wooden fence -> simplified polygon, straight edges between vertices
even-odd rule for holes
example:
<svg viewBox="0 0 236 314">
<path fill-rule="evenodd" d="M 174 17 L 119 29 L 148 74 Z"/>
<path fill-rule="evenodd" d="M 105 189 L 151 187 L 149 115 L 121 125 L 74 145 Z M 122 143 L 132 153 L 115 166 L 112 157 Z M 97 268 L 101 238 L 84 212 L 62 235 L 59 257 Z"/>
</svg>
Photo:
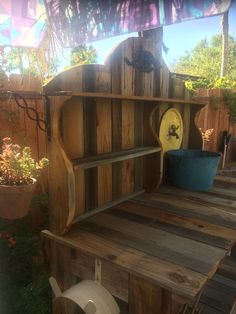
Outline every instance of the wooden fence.
<svg viewBox="0 0 236 314">
<path fill-rule="evenodd" d="M 28 111 L 33 118 L 37 118 L 35 112 L 37 112 L 39 119 L 45 120 L 45 112 L 43 99 L 39 93 L 41 91 L 42 85 L 39 79 L 28 76 L 12 75 L 8 77 L 1 73 L 0 78 L 0 140 L 5 137 L 11 137 L 14 143 L 24 146 L 29 146 L 32 151 L 32 156 L 37 160 L 47 155 L 46 142 L 46 133 L 39 128 L 36 122 L 28 117 L 26 110 L 20 107 L 20 106 L 24 107 L 26 101 L 29 108 Z M 45 192 L 47 188 L 47 170 L 43 170 L 43 173 L 41 177 L 41 184 L 38 186 L 41 191 Z M 13 95 L 7 91 L 11 91 L 19 95 L 17 98 L 19 105 L 17 103 Z"/>
<path fill-rule="evenodd" d="M 223 132 L 226 131 L 232 135 L 231 140 L 228 145 L 227 162 L 236 161 L 236 142 L 234 139 L 236 136 L 236 124 L 233 125 L 229 123 L 228 110 L 227 106 L 224 104 L 223 95 L 223 91 L 219 89 L 214 89 L 210 90 L 206 89 L 199 89 L 198 94 L 198 99 L 208 101 L 208 105 L 203 109 L 199 113 L 196 117 L 196 125 L 204 131 L 210 129 L 214 129 L 213 133 L 210 138 L 210 142 L 206 142 L 205 148 L 212 151 L 221 151 L 222 147 L 223 136 Z"/>
<path fill-rule="evenodd" d="M 45 114 L 43 98 L 38 94 L 41 89 L 41 82 L 36 78 L 27 76 L 11 75 L 9 78 L 5 77 L 5 79 L 0 81 L 0 138 L 11 137 L 15 143 L 22 145 L 27 145 L 31 147 L 33 157 L 37 159 L 42 158 L 46 153 L 46 134 L 38 127 L 36 122 L 30 119 L 27 115 L 26 110 L 18 106 L 13 95 L 6 91 L 12 91 L 19 94 L 18 100 L 20 105 L 24 107 L 24 100 L 20 99 L 23 97 L 27 103 L 31 117 L 36 118 L 34 110 L 37 112 L 40 119 L 45 120 Z"/>
</svg>

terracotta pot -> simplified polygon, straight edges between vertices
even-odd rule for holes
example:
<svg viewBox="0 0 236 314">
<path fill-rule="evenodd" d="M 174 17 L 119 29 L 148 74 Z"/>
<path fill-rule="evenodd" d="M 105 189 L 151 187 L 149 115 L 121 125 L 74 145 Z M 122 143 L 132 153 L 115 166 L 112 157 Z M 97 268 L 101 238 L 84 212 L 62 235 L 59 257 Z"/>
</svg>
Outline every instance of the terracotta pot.
<svg viewBox="0 0 236 314">
<path fill-rule="evenodd" d="M 0 217 L 6 219 L 16 219 L 21 218 L 27 215 L 30 209 L 30 203 L 32 199 L 32 197 L 36 187 L 36 179 L 33 184 L 15 186 L 1 185 L 0 186 Z"/>
</svg>

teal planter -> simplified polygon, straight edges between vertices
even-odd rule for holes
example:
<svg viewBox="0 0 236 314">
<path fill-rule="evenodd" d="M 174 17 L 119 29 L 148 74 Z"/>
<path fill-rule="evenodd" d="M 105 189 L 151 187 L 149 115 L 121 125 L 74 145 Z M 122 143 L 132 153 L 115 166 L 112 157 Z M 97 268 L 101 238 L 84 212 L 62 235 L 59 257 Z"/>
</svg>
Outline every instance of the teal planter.
<svg viewBox="0 0 236 314">
<path fill-rule="evenodd" d="M 214 179 L 217 169 L 221 154 L 207 151 L 197 150 L 193 150 L 187 149 L 185 150 L 181 149 L 179 150 L 171 150 L 166 153 L 167 157 L 167 176 L 170 184 L 174 185 L 178 187 L 190 190 L 203 191 L 210 189 L 212 187 Z"/>
</svg>

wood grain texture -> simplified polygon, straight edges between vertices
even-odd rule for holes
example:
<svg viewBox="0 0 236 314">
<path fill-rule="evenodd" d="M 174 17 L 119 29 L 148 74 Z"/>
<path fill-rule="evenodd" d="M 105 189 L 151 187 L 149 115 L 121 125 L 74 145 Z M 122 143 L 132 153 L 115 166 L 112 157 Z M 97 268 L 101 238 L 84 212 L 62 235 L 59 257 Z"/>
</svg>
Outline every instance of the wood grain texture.
<svg viewBox="0 0 236 314">
<path fill-rule="evenodd" d="M 115 267 L 112 263 L 103 260 L 102 263 L 101 284 L 116 297 L 128 303 L 128 273 L 120 269 Z M 70 265 L 71 270 L 74 275 L 81 279 L 86 279 L 95 280 L 95 258 L 88 255 L 82 253 L 74 252 L 71 258 Z"/>
<path fill-rule="evenodd" d="M 166 212 L 157 208 L 152 207 L 134 202 L 130 201 L 125 203 L 117 205 L 115 210 L 111 212 L 116 216 L 125 218 L 132 221 L 141 221 L 145 222 L 155 228 L 175 234 L 184 236 L 184 237 L 222 248 L 229 249 L 233 244 L 236 238 L 233 230 L 207 223 L 200 220 L 194 219 L 187 217 L 182 217 L 178 215 Z"/>
<path fill-rule="evenodd" d="M 225 250 L 221 248 L 213 248 L 212 246 L 190 239 L 169 233 L 165 231 L 154 228 L 120 218 L 114 216 L 101 213 L 100 215 L 91 217 L 85 225 L 91 226 L 91 230 L 102 236 L 111 239 L 115 242 L 126 244 L 133 248 L 151 255 L 156 256 L 193 270 L 209 275 L 209 272 L 214 271 L 216 266 L 214 264 L 216 260 L 219 261 L 225 256 Z M 195 251 L 199 252 L 198 256 L 194 256 Z"/>
<path fill-rule="evenodd" d="M 51 141 L 49 147 L 49 157 L 50 161 L 49 182 L 50 204 L 51 211 L 50 212 L 50 222 L 52 230 L 57 233 L 61 234 L 65 232 L 66 228 L 71 224 L 75 214 L 76 209 L 75 198 L 75 178 L 73 168 L 71 161 L 63 148 L 60 129 L 60 115 L 62 106 L 68 99 L 68 97 L 55 97 L 50 99 L 51 119 Z"/>
<path fill-rule="evenodd" d="M 233 194 L 227 205 L 228 189 L 224 195 L 222 188 L 218 188 L 221 192 L 221 196 L 217 198 L 213 192 L 185 192 L 173 187 L 164 186 L 154 193 L 145 193 L 131 200 L 115 205 L 106 212 L 102 212 L 88 218 L 72 228 L 65 236 L 61 237 L 47 231 L 43 231 L 43 236 L 47 239 L 73 249 L 74 253 L 70 262 L 74 274 L 90 278 L 93 274 L 93 262 L 98 256 L 104 264 L 104 282 L 107 288 L 122 299 L 129 302 L 129 313 L 169 313 L 173 314 L 184 309 L 184 305 L 193 306 L 202 290 L 207 287 L 201 300 L 205 304 L 207 309 L 212 307 L 212 301 L 216 295 L 218 300 L 223 299 L 225 304 L 214 307 L 216 311 L 226 309 L 232 302 L 232 280 L 234 272 L 234 266 L 230 263 L 222 263 L 230 248 L 236 243 L 235 226 L 234 217 L 231 221 L 231 228 L 224 226 L 217 214 L 224 212 L 228 221 L 234 216 Z M 219 290 L 226 282 L 219 282 L 218 277 L 229 273 L 231 277 L 231 281 L 227 280 L 227 287 Z M 117 286 L 112 286 L 112 278 L 116 278 Z M 212 222 L 207 221 L 212 213 Z M 219 267 L 219 272 L 215 275 Z"/>
<path fill-rule="evenodd" d="M 111 104 L 111 100 L 107 99 L 96 99 L 96 128 L 97 154 L 107 153 L 112 151 L 112 125 Z M 112 164 L 104 164 L 103 166 L 99 166 L 97 171 L 97 175 L 98 185 L 97 184 L 98 192 L 98 207 L 102 206 L 102 205 L 112 201 Z M 96 72 L 96 91 L 105 92 L 110 92 L 111 88 L 111 84 L 110 71 L 102 69 Z"/>
<path fill-rule="evenodd" d="M 166 314 L 171 313 L 168 311 L 162 311 L 162 306 L 159 302 L 162 298 L 162 290 L 154 285 L 142 279 L 140 279 L 134 276 L 130 276 L 129 281 L 129 314 L 143 314 L 141 313 L 158 314 L 164 313 Z"/>
<path fill-rule="evenodd" d="M 148 199 L 147 203 L 151 206 L 157 207 L 161 209 L 165 209 L 166 211 L 174 213 L 178 213 L 186 217 L 194 218 L 208 222 L 217 225 L 228 228 L 235 229 L 236 217 L 235 219 L 234 211 L 228 212 L 230 211 L 225 211 L 221 209 L 214 206 L 208 207 L 191 201 L 189 198 L 187 203 L 186 200 L 187 198 L 181 200 L 180 196 L 172 195 L 170 199 L 169 195 L 157 195 L 151 194 L 153 195 L 148 195 Z M 146 204 L 147 196 L 142 198 L 142 202 Z"/>
<path fill-rule="evenodd" d="M 73 68 L 55 77 L 45 88 L 45 92 L 57 99 L 70 95 L 61 112 L 57 112 L 58 125 L 63 142 L 59 144 L 67 157 L 69 163 L 73 162 L 74 168 L 72 172 L 75 179 L 75 203 L 73 213 L 75 220 L 88 211 L 92 211 L 101 208 L 115 200 L 143 189 L 150 191 L 155 190 L 161 183 L 163 172 L 163 161 L 162 146 L 158 137 L 158 122 L 165 106 L 171 104 L 178 107 L 185 116 L 186 125 L 190 126 L 194 119 L 194 114 L 202 107 L 204 103 L 185 100 L 186 95 L 183 83 L 172 80 L 174 92 L 170 90 L 170 72 L 160 58 L 160 47 L 155 45 L 156 39 L 148 36 L 141 38 L 130 38 L 118 46 L 105 65 L 86 65 Z M 146 73 L 125 62 L 126 58 L 132 61 L 135 51 L 141 49 L 149 51 L 158 59 L 162 67 Z M 186 147 L 190 136 L 190 130 L 186 128 Z M 145 153 L 137 152 L 141 148 L 150 147 Z M 69 89 L 69 76 L 73 81 Z M 151 147 L 158 148 L 156 152 L 151 151 Z M 127 151 L 133 150 L 132 155 Z M 70 221 L 74 219 L 71 214 Z M 153 31 L 151 37 L 157 31 Z"/>
<path fill-rule="evenodd" d="M 193 130 L 195 115 L 205 104 L 188 100 L 182 82 L 171 87 L 169 70 L 161 61 L 161 46 L 154 35 L 161 34 L 157 29 L 140 38 L 131 38 L 120 44 L 104 65 L 88 65 L 71 69 L 59 75 L 46 86 L 45 91 L 51 95 L 52 131 L 51 153 L 56 152 L 51 170 L 52 196 L 55 233 L 44 231 L 42 236 L 47 240 L 58 244 L 62 249 L 61 253 L 56 252 L 52 259 L 60 256 L 66 246 L 68 270 L 63 263 L 63 272 L 70 277 L 72 269 L 72 277 L 92 278 L 94 259 L 100 258 L 104 267 L 102 277 L 105 286 L 113 293 L 125 301 L 129 300 L 129 311 L 134 314 L 155 313 L 173 314 L 176 309 L 197 297 L 209 279 L 214 273 L 229 249 L 235 243 L 233 209 L 233 199 L 230 206 L 223 197 L 211 196 L 215 203 L 209 204 L 207 197 L 187 195 L 165 189 L 155 192 L 162 180 L 163 168 L 162 146 L 158 137 L 158 122 L 164 110 L 171 105 L 179 109 L 186 122 L 184 146 L 198 147 L 200 143 L 197 129 Z M 126 58 L 132 61 L 137 49 L 143 49 L 152 53 L 162 66 L 145 73 L 126 62 Z M 69 224 L 74 223 L 64 236 L 58 235 Z M 139 195 L 144 189 L 155 193 Z M 61 281 L 66 280 L 63 274 L 57 273 Z M 70 76 L 73 81 L 70 88 Z M 71 211 L 70 204 L 74 205 Z"/>
<path fill-rule="evenodd" d="M 175 293 L 190 299 L 196 296 L 200 288 L 206 283 L 207 277 L 204 275 L 165 261 L 156 257 L 148 255 L 135 249 L 130 248 L 126 245 L 122 245 L 108 239 L 103 238 L 85 230 L 80 229 L 80 231 L 74 232 L 63 237 L 57 236 L 48 231 L 43 231 L 43 236 L 60 243 L 95 257 L 99 257 L 111 262 L 118 267 L 132 274 L 145 279 L 163 288 L 170 289 Z"/>
</svg>

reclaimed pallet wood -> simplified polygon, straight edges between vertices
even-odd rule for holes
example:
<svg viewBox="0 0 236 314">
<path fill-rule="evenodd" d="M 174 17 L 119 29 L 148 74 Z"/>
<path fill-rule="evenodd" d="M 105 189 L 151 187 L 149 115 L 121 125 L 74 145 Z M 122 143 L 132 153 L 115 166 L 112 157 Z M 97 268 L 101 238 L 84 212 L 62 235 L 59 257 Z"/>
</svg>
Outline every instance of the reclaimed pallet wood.
<svg viewBox="0 0 236 314">
<path fill-rule="evenodd" d="M 63 245 L 63 244 L 91 256 L 100 258 L 112 263 L 127 272 L 145 279 L 164 288 L 171 288 L 178 295 L 184 296 L 188 298 L 191 296 L 195 297 L 198 292 L 198 287 L 204 285 L 207 280 L 207 276 L 183 267 L 171 263 L 158 258 L 158 257 L 148 255 L 138 250 L 130 248 L 127 244 L 115 243 L 110 240 L 85 230 L 80 230 L 79 233 L 71 231 L 71 234 L 63 237 L 58 236 L 48 231 L 44 231 L 43 233 L 46 238 L 53 240 Z"/>
<path fill-rule="evenodd" d="M 152 194 L 145 195 L 136 199 L 144 204 L 148 204 L 149 206 L 153 206 L 162 209 L 164 209 L 169 212 L 176 213 L 181 213 L 183 216 L 195 218 L 204 220 L 210 223 L 230 228 L 235 229 L 236 222 L 236 218 L 234 214 L 234 210 L 228 211 L 227 212 L 213 205 L 209 206 L 205 206 L 194 202 L 187 198 L 182 199 L 178 196 L 173 194 L 174 195 L 164 195 L 156 193 L 150 193 Z"/>
</svg>

